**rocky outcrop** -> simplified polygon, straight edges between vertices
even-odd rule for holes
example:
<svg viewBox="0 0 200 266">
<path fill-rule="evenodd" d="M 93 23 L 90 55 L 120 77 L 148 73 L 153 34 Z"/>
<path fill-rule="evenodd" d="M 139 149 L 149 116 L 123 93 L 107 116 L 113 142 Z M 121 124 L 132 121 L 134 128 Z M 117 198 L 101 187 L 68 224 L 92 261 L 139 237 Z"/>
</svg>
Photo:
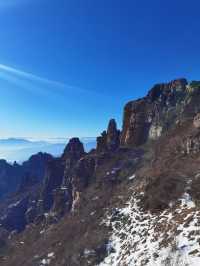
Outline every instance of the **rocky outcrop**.
<svg viewBox="0 0 200 266">
<path fill-rule="evenodd" d="M 194 117 L 193 124 L 194 127 L 199 129 L 200 127 L 200 113 L 199 113 Z"/>
<path fill-rule="evenodd" d="M 109 122 L 107 132 L 107 146 L 108 150 L 112 151 L 117 149 L 119 147 L 120 137 L 120 130 L 117 129 L 117 125 L 115 120 L 113 119 L 112 118 Z"/>
<path fill-rule="evenodd" d="M 46 153 L 41 153 L 40 151 L 40 153 L 33 155 L 26 161 L 21 165 L 15 162 L 12 164 L 9 163 L 5 160 L 0 160 L 0 198 L 4 198 L 17 191 L 28 186 L 33 182 L 38 183 L 42 182 L 42 181 L 44 177 L 45 169 L 47 162 L 53 158 L 52 156 Z"/>
<path fill-rule="evenodd" d="M 56 189 L 60 188 L 63 180 L 64 170 L 65 166 L 64 161 L 59 158 L 56 158 L 49 162 L 46 170 L 44 183 L 42 191 L 41 198 L 39 201 L 39 207 L 41 208 L 42 205 L 42 212 L 47 211 L 52 207 L 54 199 L 54 194 L 56 191 Z"/>
<path fill-rule="evenodd" d="M 93 176 L 95 168 L 95 160 L 93 157 L 89 156 L 86 157 L 81 159 L 77 162 L 77 163 L 74 169 L 74 172 L 72 176 L 72 183 L 74 190 L 81 192 L 87 187 L 91 180 Z"/>
<path fill-rule="evenodd" d="M 62 156 L 62 159 L 67 160 L 65 159 L 70 159 L 71 161 L 75 161 L 79 159 L 85 154 L 84 149 L 83 143 L 81 142 L 80 142 L 79 138 L 73 138 L 69 140 L 69 142 L 66 147 Z"/>
<path fill-rule="evenodd" d="M 95 161 L 93 157 L 87 156 L 84 150 L 83 145 L 78 138 L 72 138 L 68 143 L 61 157 L 55 158 L 47 154 L 40 153 L 31 157 L 29 161 L 24 163 L 20 186 L 17 190 L 17 193 L 12 196 L 9 201 L 2 205 L 0 203 L 0 212 L 1 214 L 0 221 L 5 229 L 9 231 L 15 230 L 20 231 L 24 229 L 26 225 L 40 219 L 47 218 L 45 213 L 49 212 L 51 215 L 48 216 L 51 221 L 56 221 L 56 219 L 64 215 L 65 213 L 70 211 L 77 201 L 78 196 L 88 185 L 92 179 L 95 167 Z M 19 167 L 15 163 L 14 166 L 7 165 L 10 167 Z M 3 160 L 2 165 L 8 164 Z M 40 182 L 43 178 L 43 183 Z"/>
<path fill-rule="evenodd" d="M 121 139 L 121 145 L 135 145 L 137 146 L 142 144 L 146 141 L 148 137 L 148 133 L 150 129 L 150 124 L 152 119 L 152 115 L 151 104 L 148 103 L 144 98 L 140 100 L 128 103 L 125 107 L 124 112 L 124 118 L 122 134 Z"/>
<path fill-rule="evenodd" d="M 181 149 L 183 154 L 196 154 L 200 152 L 200 113 L 197 113 L 194 117 L 192 122 L 189 127 L 190 127 L 190 133 L 185 136 L 182 141 L 181 145 Z"/>
<path fill-rule="evenodd" d="M 74 210 L 76 205 L 79 203 L 80 195 L 84 190 L 94 179 L 95 165 L 96 165 L 95 158 L 94 158 L 91 156 L 87 156 L 79 160 L 74 169 L 74 172 L 73 172 L 71 184 L 72 184 L 72 197 L 73 201 L 72 208 Z"/>
<path fill-rule="evenodd" d="M 53 159 L 53 156 L 47 153 L 44 153 L 40 152 L 38 153 L 33 155 L 26 161 L 22 164 L 23 172 L 26 174 L 24 175 L 29 175 L 35 178 L 36 180 L 36 182 L 40 182 L 43 180 L 47 163 Z"/>
<path fill-rule="evenodd" d="M 101 134 L 101 136 L 97 137 L 97 150 L 98 152 L 102 152 L 107 150 L 107 135 L 106 131 L 103 131 Z"/>
<path fill-rule="evenodd" d="M 197 134 L 190 135 L 186 137 L 183 141 L 182 146 L 182 153 L 189 154 L 196 154 L 200 152 L 200 133 L 195 133 Z"/>
<path fill-rule="evenodd" d="M 17 192 L 19 193 L 25 191 L 33 186 L 38 183 L 38 177 L 30 173 L 25 173 L 23 177 L 22 176 L 22 180 L 21 183 Z"/>
<path fill-rule="evenodd" d="M 61 158 L 53 159 L 48 165 L 45 177 L 45 181 L 42 192 L 40 203 L 40 210 L 43 205 L 42 212 L 47 211 L 51 209 L 54 214 L 55 212 L 58 216 L 62 216 L 65 212 L 70 210 L 72 206 L 73 198 L 74 184 L 71 184 L 74 179 L 75 173 L 75 169 L 79 169 L 77 165 L 79 161 L 85 154 L 83 145 L 78 138 L 71 138 L 65 149 Z M 85 175 L 85 169 L 81 168 L 79 174 L 83 176 Z"/>
<path fill-rule="evenodd" d="M 65 165 L 64 176 L 61 189 L 57 191 L 57 195 L 59 195 L 55 197 L 61 199 L 55 204 L 53 209 L 56 210 L 61 210 L 60 205 L 63 205 L 61 214 L 72 209 L 74 210 L 75 206 L 79 201 L 80 195 L 89 184 L 92 180 L 95 168 L 95 159 L 91 156 L 87 156 L 82 149 L 78 150 L 82 152 L 78 153 L 79 156 L 75 157 L 71 154 L 71 156 L 66 156 L 67 158 L 65 162 Z M 76 147 L 81 147 L 81 144 Z M 64 206 L 63 202 L 65 203 Z"/>
<path fill-rule="evenodd" d="M 22 168 L 19 164 L 15 163 L 13 165 L 8 163 L 6 160 L 0 160 L 0 198 L 3 198 L 12 193 L 15 191 L 16 191 L 16 187 L 20 184 L 23 173 L 23 169 Z"/>
<path fill-rule="evenodd" d="M 52 212 L 58 216 L 62 216 L 63 214 L 72 210 L 74 211 L 81 197 L 81 194 L 94 179 L 95 165 L 95 159 L 91 156 L 86 156 L 74 162 L 69 168 L 69 162 L 66 163 L 62 180 L 59 185 L 54 191 L 53 199 Z"/>
<path fill-rule="evenodd" d="M 97 139 L 97 150 L 98 152 L 113 151 L 117 150 L 119 148 L 120 140 L 120 130 L 117 129 L 117 125 L 115 120 L 113 119 L 112 118 L 109 122 L 108 126 L 107 131 L 103 131 L 101 135 Z"/>
<path fill-rule="evenodd" d="M 53 157 L 51 155 L 44 153 L 38 153 L 38 154 L 31 156 L 29 160 L 20 165 L 16 163 L 12 165 L 7 164 L 4 160 L 1 166 L 3 172 L 3 165 L 8 167 L 6 172 L 3 173 L 7 175 L 10 173 L 14 172 L 17 178 L 18 174 L 18 179 L 12 183 L 15 187 L 14 193 L 11 194 L 10 197 L 5 198 L 5 203 L 4 201 L 0 202 L 0 214 L 1 212 L 0 221 L 2 227 L 9 231 L 20 231 L 24 230 L 25 226 L 30 223 L 34 221 L 34 219 L 38 213 L 37 210 L 37 201 L 39 197 L 40 186 L 43 179 L 46 166 Z"/>
<path fill-rule="evenodd" d="M 6 210 L 4 215 L 0 217 L 0 222 L 3 228 L 4 228 L 9 231 L 14 231 L 12 230 L 20 231 L 24 229 L 26 224 L 26 218 L 25 214 L 27 210 L 28 204 L 28 197 L 25 197 L 13 203 L 9 204 L 7 209 Z"/>
<path fill-rule="evenodd" d="M 185 104 L 184 100 L 187 100 L 188 93 L 187 86 L 187 81 L 184 79 L 179 79 L 165 84 L 158 84 L 153 87 L 149 92 L 147 96 L 141 99 L 134 101 L 129 102 L 125 107 L 124 112 L 123 126 L 121 138 L 121 145 L 127 145 L 138 146 L 145 143 L 149 139 L 156 139 L 172 125 L 174 125 L 176 120 L 182 112 Z"/>
</svg>

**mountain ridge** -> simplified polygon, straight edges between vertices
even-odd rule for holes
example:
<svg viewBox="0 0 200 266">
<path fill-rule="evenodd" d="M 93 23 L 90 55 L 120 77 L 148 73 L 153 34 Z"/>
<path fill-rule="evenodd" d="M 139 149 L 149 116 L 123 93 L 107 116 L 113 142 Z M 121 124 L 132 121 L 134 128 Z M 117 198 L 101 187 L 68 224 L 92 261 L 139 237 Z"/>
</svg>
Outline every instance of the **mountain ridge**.
<svg viewBox="0 0 200 266">
<path fill-rule="evenodd" d="M 97 139 L 97 147 L 89 152 L 85 152 L 83 145 L 78 138 L 71 138 L 61 156 L 50 160 L 47 165 L 43 182 L 40 187 L 28 186 L 15 197 L 10 199 L 9 204 L 0 205 L 1 221 L 2 226 L 0 233 L 3 244 L 1 251 L 0 264 L 6 266 L 14 265 L 19 266 L 23 265 L 30 266 L 40 265 L 61 266 L 100 266 L 111 265 L 120 266 L 187 265 L 195 266 L 200 264 L 199 242 L 200 206 L 200 171 L 199 167 L 200 157 L 200 82 L 189 82 L 185 79 L 178 79 L 167 83 L 155 85 L 144 98 L 128 102 L 124 109 L 122 130 L 118 129 L 114 119 L 110 120 L 107 128 Z M 12 224 L 12 229 L 6 228 L 6 218 L 17 213 L 23 222 L 23 228 L 15 228 L 15 223 Z"/>
<path fill-rule="evenodd" d="M 10 162 L 12 162 L 16 161 L 21 164 L 24 161 L 28 160 L 29 157 L 33 154 L 35 154 L 39 152 L 44 152 L 49 153 L 55 156 L 60 156 L 65 146 L 67 141 L 69 141 L 69 139 L 65 138 L 59 139 L 59 142 L 57 139 L 41 140 L 33 140 L 22 138 L 9 138 L 7 139 L 0 139 L 0 158 L 5 159 Z M 91 137 L 91 138 L 86 137 L 88 138 L 82 138 L 86 150 L 88 151 L 93 148 L 95 147 L 95 138 Z"/>
</svg>

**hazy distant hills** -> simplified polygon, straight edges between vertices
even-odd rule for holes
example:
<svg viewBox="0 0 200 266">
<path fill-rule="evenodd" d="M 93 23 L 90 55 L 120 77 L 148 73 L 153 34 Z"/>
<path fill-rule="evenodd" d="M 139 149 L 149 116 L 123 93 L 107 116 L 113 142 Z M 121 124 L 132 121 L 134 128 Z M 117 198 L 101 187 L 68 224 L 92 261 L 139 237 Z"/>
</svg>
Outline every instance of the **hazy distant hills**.
<svg viewBox="0 0 200 266">
<path fill-rule="evenodd" d="M 59 156 L 63 151 L 65 147 L 69 140 L 69 139 L 60 138 L 48 139 L 44 141 L 38 141 L 22 138 L 10 138 L 6 139 L 0 139 L 0 159 L 5 159 L 8 161 L 14 162 L 12 161 L 22 162 L 28 159 L 30 156 L 39 152 L 44 152 L 49 153 L 55 156 Z M 92 137 L 87 137 L 89 138 L 82 138 L 81 140 L 84 144 L 86 152 L 93 148 L 95 148 L 96 142 L 96 138 Z"/>
</svg>

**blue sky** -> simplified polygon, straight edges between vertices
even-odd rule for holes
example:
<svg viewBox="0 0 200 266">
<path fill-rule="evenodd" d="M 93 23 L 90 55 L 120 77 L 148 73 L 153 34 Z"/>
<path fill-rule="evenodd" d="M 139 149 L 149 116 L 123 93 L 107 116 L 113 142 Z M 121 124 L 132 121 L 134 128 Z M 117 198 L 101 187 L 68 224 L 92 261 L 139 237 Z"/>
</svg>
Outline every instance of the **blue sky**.
<svg viewBox="0 0 200 266">
<path fill-rule="evenodd" d="M 167 81 L 179 77 L 185 77 L 189 79 L 200 79 L 200 37 L 199 33 L 200 25 L 200 4 L 198 0 L 185 1 L 137 0 L 56 0 L 2 0 L 0 4 L 0 137 L 27 137 L 44 138 L 48 137 L 95 136 L 105 129 L 110 118 L 116 118 L 121 127 L 123 107 L 127 101 L 143 96 L 155 83 Z"/>
</svg>

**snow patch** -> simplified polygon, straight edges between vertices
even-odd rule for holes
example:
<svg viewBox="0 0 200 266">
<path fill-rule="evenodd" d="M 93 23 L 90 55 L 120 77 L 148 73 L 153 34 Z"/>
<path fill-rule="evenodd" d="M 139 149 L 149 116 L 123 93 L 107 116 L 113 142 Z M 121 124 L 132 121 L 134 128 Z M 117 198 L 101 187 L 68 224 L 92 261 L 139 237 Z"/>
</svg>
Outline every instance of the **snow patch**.
<svg viewBox="0 0 200 266">
<path fill-rule="evenodd" d="M 47 258 L 43 258 L 40 262 L 40 266 L 48 265 L 52 262 L 50 261 L 55 258 L 55 256 L 54 252 L 49 253 L 47 254 Z"/>
<path fill-rule="evenodd" d="M 9 209 L 15 207 L 17 207 L 21 202 L 21 200 L 18 201 L 14 203 L 9 205 L 8 207 Z"/>
<path fill-rule="evenodd" d="M 112 228 L 112 233 L 109 242 L 109 250 L 108 255 L 98 266 L 122 266 L 126 265 L 131 266 L 140 266 L 144 265 L 151 266 L 163 266 L 167 265 L 174 266 L 195 266 L 200 265 L 200 226 L 200 214 L 190 196 L 188 193 L 184 193 L 182 197 L 175 204 L 173 209 L 170 208 L 156 215 L 152 214 L 148 212 L 144 212 L 140 209 L 138 197 L 135 193 L 122 209 L 115 209 L 116 212 L 108 213 L 106 218 L 101 222 Z"/>
<path fill-rule="evenodd" d="M 181 198 L 180 201 L 181 199 L 181 206 L 183 207 L 184 206 L 188 208 L 195 208 L 195 204 L 192 200 L 191 196 L 187 193 L 185 192 Z"/>
<path fill-rule="evenodd" d="M 131 180 L 135 179 L 136 175 L 134 173 L 132 176 L 128 177 L 128 180 Z"/>
</svg>

